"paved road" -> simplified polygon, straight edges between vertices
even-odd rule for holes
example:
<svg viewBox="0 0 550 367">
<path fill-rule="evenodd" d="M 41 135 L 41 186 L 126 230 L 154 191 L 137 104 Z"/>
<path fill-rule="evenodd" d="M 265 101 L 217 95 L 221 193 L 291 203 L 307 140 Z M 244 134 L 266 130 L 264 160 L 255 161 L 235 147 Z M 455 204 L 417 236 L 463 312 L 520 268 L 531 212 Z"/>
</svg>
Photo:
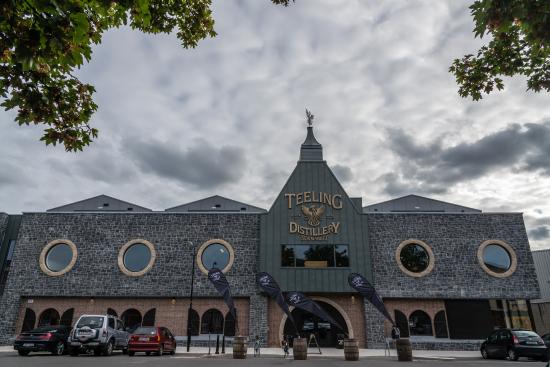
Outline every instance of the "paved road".
<svg viewBox="0 0 550 367">
<path fill-rule="evenodd" d="M 399 362 L 394 358 L 389 359 L 381 357 L 369 357 L 363 358 L 358 362 L 346 362 L 339 358 L 312 358 L 306 361 L 296 361 L 289 359 L 270 357 L 255 358 L 251 357 L 244 360 L 233 360 L 229 356 L 221 358 L 209 358 L 193 357 L 181 355 L 160 357 L 156 356 L 138 356 L 130 357 L 120 354 L 115 354 L 110 357 L 98 357 L 83 355 L 76 357 L 65 356 L 57 357 L 45 354 L 32 354 L 25 358 L 11 352 L 0 353 L 0 367 L 75 367 L 108 367 L 131 366 L 172 367 L 232 367 L 238 364 L 244 367 L 260 366 L 287 367 L 335 367 L 348 366 L 389 367 L 394 366 L 405 367 L 409 365 L 427 367 L 524 367 L 545 367 L 546 363 L 521 359 L 517 362 L 494 360 L 487 361 L 481 360 L 459 360 L 449 361 L 427 360 L 418 360 L 411 363 Z"/>
</svg>

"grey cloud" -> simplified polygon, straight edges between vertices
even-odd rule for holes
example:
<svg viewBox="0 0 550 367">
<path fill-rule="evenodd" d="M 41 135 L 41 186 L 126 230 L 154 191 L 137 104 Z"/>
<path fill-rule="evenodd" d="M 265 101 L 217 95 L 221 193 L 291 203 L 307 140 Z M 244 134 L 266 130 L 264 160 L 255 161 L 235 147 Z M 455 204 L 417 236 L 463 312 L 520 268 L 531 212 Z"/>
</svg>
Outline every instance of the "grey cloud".
<svg viewBox="0 0 550 367">
<path fill-rule="evenodd" d="M 352 180 L 353 178 L 353 173 L 350 167 L 338 164 L 336 164 L 331 167 L 336 177 L 342 182 L 348 182 Z"/>
<path fill-rule="evenodd" d="M 481 177 L 497 169 L 508 168 L 516 172 L 530 171 L 539 173 L 546 176 L 550 176 L 550 123 L 546 122 L 538 124 L 533 123 L 521 125 L 517 124 L 508 125 L 505 129 L 491 133 L 473 142 L 462 142 L 449 147 L 443 145 L 444 137 L 438 137 L 425 144 L 419 143 L 410 135 L 399 129 L 387 129 L 388 144 L 399 159 L 399 174 L 385 175 L 380 176 L 381 181 L 386 182 L 385 191 L 390 194 L 401 190 L 401 186 L 405 186 L 416 191 L 427 191 L 431 193 L 438 193 L 445 192 L 452 185 Z M 400 176 L 403 182 L 395 183 L 389 180 Z"/>
<path fill-rule="evenodd" d="M 550 230 L 548 226 L 539 226 L 535 228 L 530 230 L 529 230 L 528 234 L 531 239 L 538 241 L 550 238 Z"/>
<path fill-rule="evenodd" d="M 211 188 L 218 187 L 224 184 L 237 182 L 242 176 L 246 166 L 246 159 L 243 149 L 235 146 L 226 146 L 217 147 L 203 140 L 196 140 L 193 146 L 183 149 L 179 148 L 177 144 L 157 141 L 151 141 L 133 142 L 127 145 L 134 163 L 146 173 L 151 173 L 195 186 L 199 188 Z"/>
</svg>

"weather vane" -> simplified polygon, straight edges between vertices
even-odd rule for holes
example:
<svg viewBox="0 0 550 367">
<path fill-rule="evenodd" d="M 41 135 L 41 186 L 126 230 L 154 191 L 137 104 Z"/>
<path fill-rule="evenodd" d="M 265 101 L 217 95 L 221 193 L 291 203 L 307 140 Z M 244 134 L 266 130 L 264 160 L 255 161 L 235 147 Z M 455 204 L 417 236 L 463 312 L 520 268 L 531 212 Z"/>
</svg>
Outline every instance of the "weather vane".
<svg viewBox="0 0 550 367">
<path fill-rule="evenodd" d="M 306 111 L 307 122 L 309 126 L 312 126 L 314 117 L 314 116 L 306 107 L 305 111 Z"/>
</svg>

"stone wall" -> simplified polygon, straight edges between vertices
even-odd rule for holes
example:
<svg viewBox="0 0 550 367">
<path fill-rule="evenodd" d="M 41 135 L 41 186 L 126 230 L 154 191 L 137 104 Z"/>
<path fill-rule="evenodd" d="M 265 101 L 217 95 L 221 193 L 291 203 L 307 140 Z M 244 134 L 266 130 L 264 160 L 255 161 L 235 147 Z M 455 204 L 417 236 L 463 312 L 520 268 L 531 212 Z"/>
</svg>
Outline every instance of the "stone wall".
<svg viewBox="0 0 550 367">
<path fill-rule="evenodd" d="M 14 336 L 16 319 L 22 297 L 76 297 L 93 298 L 131 297 L 135 298 L 150 297 L 182 298 L 189 296 L 192 264 L 192 242 L 197 248 L 207 240 L 219 238 L 227 241 L 234 248 L 235 258 L 233 266 L 226 274 L 234 297 L 249 297 L 257 293 L 254 276 L 257 271 L 257 263 L 260 227 L 258 214 L 108 213 L 30 213 L 23 216 L 17 244 L 5 292 L 0 302 L 0 309 L 6 317 L 0 318 L 0 343 L 7 343 Z M 154 244 L 157 254 L 155 264 L 149 272 L 139 277 L 131 277 L 122 273 L 117 264 L 120 247 L 132 239 L 144 239 Z M 40 252 L 45 245 L 54 239 L 67 239 L 75 243 L 78 250 L 78 257 L 72 270 L 62 276 L 52 277 L 42 273 L 39 264 Z M 194 287 L 194 296 L 220 298 L 205 275 L 196 268 Z M 250 320 L 251 324 L 262 325 L 261 312 L 254 312 L 258 320 Z M 262 308 L 254 303 L 255 309 Z"/>
<path fill-rule="evenodd" d="M 405 214 L 368 214 L 368 237 L 371 248 L 373 270 L 375 286 L 382 297 L 409 298 L 510 299 L 527 299 L 538 298 L 539 288 L 522 215 L 514 213 L 502 214 L 427 214 L 407 213 Z M 490 275 L 481 268 L 477 258 L 477 250 L 481 243 L 491 239 L 504 241 L 513 247 L 517 255 L 518 264 L 516 272 L 507 278 L 497 278 Z M 400 270 L 396 261 L 395 251 L 401 242 L 410 239 L 417 239 L 423 241 L 431 247 L 435 258 L 435 266 L 432 272 L 420 278 L 411 277 Z"/>
</svg>

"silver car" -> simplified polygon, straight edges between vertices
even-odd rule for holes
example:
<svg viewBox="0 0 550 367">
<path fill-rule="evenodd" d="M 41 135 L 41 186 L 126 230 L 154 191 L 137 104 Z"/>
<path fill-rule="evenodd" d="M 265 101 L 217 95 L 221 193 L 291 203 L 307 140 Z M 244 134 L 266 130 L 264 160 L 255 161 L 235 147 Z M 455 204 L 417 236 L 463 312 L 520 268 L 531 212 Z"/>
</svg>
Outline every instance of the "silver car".
<svg viewBox="0 0 550 367">
<path fill-rule="evenodd" d="M 130 334 L 125 330 L 123 322 L 112 315 L 81 315 L 75 325 L 70 335 L 68 343 L 70 355 L 76 356 L 80 353 L 91 351 L 96 355 L 111 355 L 114 350 L 122 350 L 126 355 L 128 347 L 128 342 Z"/>
</svg>

